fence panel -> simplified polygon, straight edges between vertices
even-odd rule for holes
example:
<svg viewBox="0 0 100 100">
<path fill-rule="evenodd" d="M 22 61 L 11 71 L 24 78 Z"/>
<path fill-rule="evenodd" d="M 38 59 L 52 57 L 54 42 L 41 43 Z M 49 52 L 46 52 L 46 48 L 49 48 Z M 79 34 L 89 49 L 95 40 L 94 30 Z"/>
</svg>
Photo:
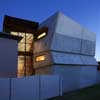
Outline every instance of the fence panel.
<svg viewBox="0 0 100 100">
<path fill-rule="evenodd" d="M 43 75 L 41 76 L 40 77 L 40 86 L 41 84 L 40 89 L 40 96 L 41 100 L 45 100 L 45 99 L 57 96 L 61 95 L 60 94 L 60 77 L 56 75 L 45 75 L 47 76 Z"/>
<path fill-rule="evenodd" d="M 12 88 L 11 86 L 12 89 L 11 94 L 12 92 L 11 99 L 12 100 L 39 100 L 39 85 L 37 84 L 39 84 L 38 80 L 39 81 L 38 77 L 39 78 L 38 76 L 34 76 L 32 77 L 20 78 L 16 78 L 12 79 Z"/>
<path fill-rule="evenodd" d="M 58 75 L 35 75 L 37 76 L 33 76 L 22 78 L 1 78 L 0 81 L 0 100 L 43 100 L 53 97 L 57 96 L 62 95 L 62 86 L 61 77 Z"/>
<path fill-rule="evenodd" d="M 10 82 L 9 78 L 0 78 L 0 100 L 9 100 L 10 94 Z"/>
</svg>

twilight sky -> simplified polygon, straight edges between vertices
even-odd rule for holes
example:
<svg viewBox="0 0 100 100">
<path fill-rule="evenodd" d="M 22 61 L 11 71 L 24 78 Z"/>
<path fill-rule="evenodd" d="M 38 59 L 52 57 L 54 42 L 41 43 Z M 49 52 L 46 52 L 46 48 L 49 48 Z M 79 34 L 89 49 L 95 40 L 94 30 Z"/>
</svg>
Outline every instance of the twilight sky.
<svg viewBox="0 0 100 100">
<path fill-rule="evenodd" d="M 14 16 L 20 18 L 26 19 L 34 21 L 41 22 L 53 14 L 57 11 L 61 11 L 62 12 L 66 15 L 72 18 L 82 25 L 83 26 L 96 33 L 97 35 L 96 53 L 96 59 L 100 61 L 100 45 L 99 47 L 100 39 L 100 7 L 100 0 L 0 0 L 0 32 L 2 29 L 3 16 L 6 14 L 10 16 Z"/>
</svg>

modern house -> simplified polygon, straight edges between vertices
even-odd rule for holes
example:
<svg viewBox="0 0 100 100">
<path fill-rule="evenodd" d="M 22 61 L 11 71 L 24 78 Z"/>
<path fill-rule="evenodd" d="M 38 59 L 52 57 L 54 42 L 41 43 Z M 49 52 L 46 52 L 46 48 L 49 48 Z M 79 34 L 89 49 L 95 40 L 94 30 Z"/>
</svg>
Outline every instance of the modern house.
<svg viewBox="0 0 100 100">
<path fill-rule="evenodd" d="M 9 52 L 7 56 L 7 60 L 5 57 L 3 60 L 1 55 L 0 66 L 0 76 L 6 76 L 5 71 L 2 75 L 2 67 L 6 69 L 6 71 L 11 70 L 11 72 L 17 72 L 16 76 L 20 77 L 21 76 L 28 76 L 38 74 L 48 74 L 46 75 L 51 74 L 50 75 L 54 74 L 61 75 L 63 79 L 63 89 L 67 90 L 68 90 L 68 86 L 67 89 L 66 89 L 65 85 L 67 80 L 67 85 L 69 85 L 69 87 L 73 87 L 73 82 L 75 87 L 76 89 L 77 87 L 75 85 L 80 84 L 80 88 L 83 87 L 87 86 L 91 84 L 94 84 L 96 79 L 97 63 L 94 57 L 95 55 L 96 34 L 92 32 L 91 32 L 70 18 L 66 16 L 60 12 L 58 12 L 53 15 L 40 24 L 36 22 L 21 19 L 13 17 L 7 16 L 6 15 L 4 19 L 3 30 L 2 34 L 0 34 L 0 38 L 3 33 L 7 35 L 7 37 L 5 41 L 1 40 L 5 43 L 5 47 L 1 47 L 2 45 L 0 45 L 0 52 L 3 55 L 7 51 Z M 3 65 L 2 66 L 2 62 L 4 62 L 7 64 Z M 10 38 L 11 36 L 11 40 L 7 40 Z M 0 44 L 2 44 L 2 42 L 0 42 Z M 9 77 L 8 74 L 7 77 Z M 18 43 L 18 48 L 17 46 Z"/>
</svg>

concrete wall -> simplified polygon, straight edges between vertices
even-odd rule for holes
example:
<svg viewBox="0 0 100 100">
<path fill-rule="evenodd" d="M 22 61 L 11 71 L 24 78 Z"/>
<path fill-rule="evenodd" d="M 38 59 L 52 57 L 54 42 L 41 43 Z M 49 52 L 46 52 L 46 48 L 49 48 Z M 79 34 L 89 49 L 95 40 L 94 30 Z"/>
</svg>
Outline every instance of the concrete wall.
<svg viewBox="0 0 100 100">
<path fill-rule="evenodd" d="M 17 41 L 15 40 L 8 39 L 0 38 L 0 77 L 16 77 L 17 67 Z"/>
<path fill-rule="evenodd" d="M 61 75 L 62 77 L 62 81 L 63 79 L 62 84 L 64 85 L 62 85 L 63 87 L 62 88 L 63 92 L 67 92 L 76 90 L 82 88 L 90 86 L 94 84 L 96 84 L 97 80 L 96 77 L 97 79 L 97 67 L 95 66 L 78 66 L 64 65 L 53 65 L 52 68 L 52 73 L 54 74 Z"/>
</svg>

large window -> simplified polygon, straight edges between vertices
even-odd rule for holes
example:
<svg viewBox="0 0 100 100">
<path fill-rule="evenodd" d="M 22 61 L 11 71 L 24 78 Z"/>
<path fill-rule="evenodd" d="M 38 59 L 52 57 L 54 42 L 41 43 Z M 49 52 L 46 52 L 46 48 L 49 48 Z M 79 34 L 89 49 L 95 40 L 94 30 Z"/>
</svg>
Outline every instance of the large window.
<svg viewBox="0 0 100 100">
<path fill-rule="evenodd" d="M 22 39 L 18 44 L 18 54 L 19 52 L 18 59 L 18 76 L 21 77 L 19 76 L 32 75 L 33 73 L 33 34 L 29 33 L 15 32 L 11 32 L 12 35 L 21 36 L 22 38 Z"/>
<path fill-rule="evenodd" d="M 18 44 L 18 51 L 19 51 L 26 52 L 24 51 L 28 52 L 32 52 L 33 46 L 33 34 L 29 33 L 25 33 L 17 32 L 11 32 L 12 35 L 21 36 L 22 38 L 22 39 Z"/>
</svg>

